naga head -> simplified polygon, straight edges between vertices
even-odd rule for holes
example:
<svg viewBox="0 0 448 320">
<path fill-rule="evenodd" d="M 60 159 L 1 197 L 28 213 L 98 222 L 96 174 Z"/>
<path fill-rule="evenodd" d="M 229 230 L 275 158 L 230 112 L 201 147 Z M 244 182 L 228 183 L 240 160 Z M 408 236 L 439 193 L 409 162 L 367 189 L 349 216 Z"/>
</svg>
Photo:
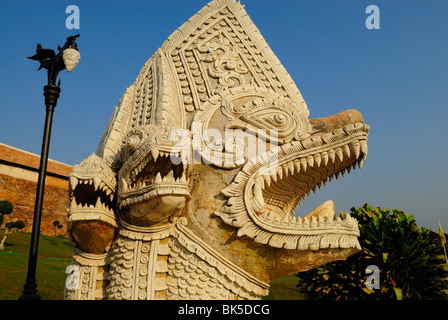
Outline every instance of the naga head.
<svg viewBox="0 0 448 320">
<path fill-rule="evenodd" d="M 70 210 L 68 216 L 68 230 L 71 230 L 71 235 L 81 249 L 85 251 L 98 254 L 104 252 L 105 248 L 109 246 L 115 235 L 114 230 L 117 226 L 115 214 L 116 175 L 106 163 L 106 162 L 94 153 L 79 164 L 74 166 L 69 177 L 70 205 Z"/>
<path fill-rule="evenodd" d="M 79 238 L 88 233 L 74 223 L 82 224 L 76 215 L 87 207 L 93 215 L 83 220 L 85 224 L 97 217 L 112 230 L 132 226 L 151 232 L 157 232 L 180 218 L 194 234 L 231 262 L 263 281 L 269 282 L 279 276 L 307 270 L 332 261 L 343 259 L 359 251 L 357 222 L 348 215 L 342 220 L 334 215 L 334 204 L 329 200 L 302 218 L 293 213 L 310 192 L 321 188 L 338 176 L 362 166 L 367 154 L 367 137 L 369 129 L 359 112 L 352 109 L 325 118 L 311 119 L 305 102 L 294 82 L 268 46 L 240 3 L 233 0 L 214 0 L 176 31 L 144 65 L 134 84 L 126 90 L 105 131 L 97 152 L 74 169 L 71 177 L 73 201 L 70 215 L 73 222 L 72 232 Z M 116 223 L 109 222 L 111 209 L 115 213 Z M 105 240 L 97 251 L 108 250 Z M 96 167 L 81 170 L 91 161 Z"/>
<path fill-rule="evenodd" d="M 182 149 L 176 145 L 182 137 L 177 134 L 177 130 L 171 127 L 161 127 L 153 125 L 147 125 L 131 130 L 124 139 L 120 157 L 123 164 L 118 173 L 118 208 L 121 213 L 121 217 L 129 223 L 141 226 L 156 226 L 169 223 L 174 217 L 178 216 L 191 196 L 187 174 L 188 165 L 181 161 Z"/>
</svg>

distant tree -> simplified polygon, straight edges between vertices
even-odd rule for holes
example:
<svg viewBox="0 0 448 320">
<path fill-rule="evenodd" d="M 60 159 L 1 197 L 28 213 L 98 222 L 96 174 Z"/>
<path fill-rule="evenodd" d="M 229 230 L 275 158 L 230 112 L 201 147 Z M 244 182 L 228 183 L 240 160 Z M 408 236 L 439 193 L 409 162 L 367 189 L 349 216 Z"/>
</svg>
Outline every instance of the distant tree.
<svg viewBox="0 0 448 320">
<path fill-rule="evenodd" d="M 63 227 L 61 223 L 60 225 L 60 222 L 56 220 L 57 221 L 53 221 L 54 231 L 54 237 L 55 239 L 57 235 L 57 231 Z"/>
<path fill-rule="evenodd" d="M 25 228 L 25 224 L 24 221 L 20 220 L 16 220 L 18 221 L 10 222 L 6 223 L 5 228 L 5 232 L 2 240 L 0 243 L 0 251 L 4 250 L 5 249 L 4 244 L 6 240 L 9 235 L 10 234 L 20 229 L 21 229 Z"/>
<path fill-rule="evenodd" d="M 8 215 L 12 213 L 13 209 L 13 206 L 9 201 L 5 200 L 1 200 L 0 203 L 0 228 L 3 223 L 4 219 L 4 215 Z"/>
<path fill-rule="evenodd" d="M 307 300 L 399 300 L 403 299 L 428 300 L 448 299 L 448 278 L 445 269 L 443 250 L 439 239 L 433 237 L 431 231 L 425 228 L 417 226 L 414 217 L 400 210 L 391 210 L 371 207 L 366 204 L 358 209 L 352 208 L 350 215 L 358 220 L 360 232 L 359 240 L 362 248 L 361 252 L 343 261 L 339 261 L 325 265 L 321 267 L 297 274 L 299 278 L 299 285 Z M 370 272 L 365 272 L 373 266 L 379 271 L 377 287 L 367 286 L 370 276 Z"/>
<path fill-rule="evenodd" d="M 8 235 L 16 231 L 25 227 L 25 223 L 21 220 L 16 220 L 18 221 L 10 222 L 6 223 L 5 228 L 5 232 L 3 237 L 0 243 L 0 251 L 4 249 L 4 245 Z M 13 206 L 9 201 L 5 200 L 1 200 L 3 201 L 0 201 L 0 227 L 3 223 L 4 219 L 4 215 L 8 215 L 12 213 L 13 209 Z"/>
</svg>

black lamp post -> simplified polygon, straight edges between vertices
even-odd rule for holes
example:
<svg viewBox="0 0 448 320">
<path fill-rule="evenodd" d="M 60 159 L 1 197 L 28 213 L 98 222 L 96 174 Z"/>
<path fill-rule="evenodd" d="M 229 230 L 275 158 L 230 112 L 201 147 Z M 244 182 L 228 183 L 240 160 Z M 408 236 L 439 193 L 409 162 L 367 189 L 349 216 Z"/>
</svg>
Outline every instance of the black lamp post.
<svg viewBox="0 0 448 320">
<path fill-rule="evenodd" d="M 38 70 L 45 68 L 48 72 L 48 84 L 44 86 L 44 91 L 46 110 L 46 115 L 40 162 L 39 172 L 36 195 L 33 223 L 30 247 L 29 256 L 27 277 L 22 296 L 18 300 L 40 300 L 41 298 L 37 292 L 37 284 L 35 280 L 41 218 L 48 156 L 51 132 L 53 113 L 57 103 L 61 89 L 60 88 L 60 82 L 56 85 L 57 76 L 59 72 L 65 69 L 69 72 L 73 70 L 80 58 L 75 40 L 80 34 L 68 37 L 66 43 L 62 48 L 58 46 L 58 54 L 55 54 L 54 50 L 50 49 L 43 49 L 40 44 L 37 45 L 36 54 L 28 59 L 36 60 L 40 62 L 40 66 Z"/>
</svg>

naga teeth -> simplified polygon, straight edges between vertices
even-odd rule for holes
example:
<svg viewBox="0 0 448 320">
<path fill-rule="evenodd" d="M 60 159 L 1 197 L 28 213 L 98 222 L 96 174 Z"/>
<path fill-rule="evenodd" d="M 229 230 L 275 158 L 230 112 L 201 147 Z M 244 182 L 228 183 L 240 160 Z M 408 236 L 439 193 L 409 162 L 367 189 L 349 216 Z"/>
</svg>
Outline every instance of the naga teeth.
<svg viewBox="0 0 448 320">
<path fill-rule="evenodd" d="M 280 223 L 285 225 L 288 224 L 289 220 L 291 219 L 291 215 L 289 213 L 287 214 L 286 214 L 281 218 Z"/>
<path fill-rule="evenodd" d="M 324 179 L 315 185 L 320 189 L 322 181 L 324 186 L 329 182 L 331 182 L 334 176 L 338 179 L 339 175 L 345 176 L 346 171 L 349 173 L 358 165 L 361 169 L 367 154 L 367 140 L 362 139 L 351 141 L 346 144 L 340 145 L 333 148 L 296 159 L 281 164 L 277 167 L 271 167 L 272 171 L 262 174 L 266 186 L 271 186 L 272 181 L 276 182 L 280 179 L 302 172 L 306 172 L 309 168 L 320 168 L 322 165 L 327 166 L 329 162 L 333 163 L 337 172 L 321 179 Z M 292 148 L 298 145 L 306 149 L 321 146 L 324 144 L 337 142 L 348 135 L 360 132 L 368 132 L 367 126 L 361 123 L 346 125 L 343 129 L 337 129 L 321 137 L 317 137 L 306 139 L 300 142 L 292 143 Z M 346 168 L 339 169 L 341 166 Z M 350 159 L 354 160 L 353 163 Z"/>
<path fill-rule="evenodd" d="M 271 177 L 269 175 L 265 174 L 264 176 L 263 174 L 264 181 L 265 179 L 265 184 L 266 186 L 270 186 L 271 184 Z"/>
<path fill-rule="evenodd" d="M 70 204 L 70 207 L 77 207 L 77 205 L 74 197 L 73 197 Z"/>
<path fill-rule="evenodd" d="M 298 160 L 294 160 L 294 166 L 298 174 L 300 171 L 300 167 L 301 169 L 300 165 L 300 161 Z"/>
<path fill-rule="evenodd" d="M 335 151 L 332 149 L 328 151 L 328 155 L 330 159 L 334 164 L 335 160 Z"/>
<path fill-rule="evenodd" d="M 302 226 L 304 227 L 308 227 L 310 226 L 309 222 L 309 219 L 306 217 L 304 217 L 302 222 Z"/>
<path fill-rule="evenodd" d="M 264 210 L 256 217 L 259 219 L 267 222 L 272 225 L 276 225 L 284 227 L 286 226 L 295 229 L 302 229 L 306 228 L 310 229 L 315 228 L 324 228 L 335 227 L 333 228 L 343 227 L 351 229 L 357 226 L 357 221 L 348 214 L 345 215 L 344 219 L 338 216 L 336 217 L 327 217 L 318 215 L 316 216 L 306 216 L 302 218 L 294 215 L 289 214 L 285 214 L 280 218 L 278 214 L 269 210 Z"/>
<path fill-rule="evenodd" d="M 163 177 L 162 181 L 166 183 L 173 182 L 174 182 L 174 173 L 172 169 L 167 175 Z"/>
<path fill-rule="evenodd" d="M 80 184 L 93 185 L 95 190 L 96 191 L 100 190 L 106 193 L 106 195 L 110 197 L 111 201 L 113 201 L 114 195 L 114 194 L 110 188 L 104 183 L 100 177 L 96 177 L 88 179 L 79 179 L 75 177 L 71 176 L 69 179 L 70 187 L 73 191 L 75 189 L 78 184 Z M 126 183 L 124 179 L 122 179 L 123 189 L 127 188 L 128 184 Z M 95 206 L 91 205 L 89 206 L 93 207 Z M 76 206 L 76 202 L 74 205 Z"/>
<path fill-rule="evenodd" d="M 359 141 L 355 141 L 351 143 L 351 146 L 354 152 L 356 160 L 357 159 L 358 159 L 360 155 L 361 149 L 361 145 Z"/>
<path fill-rule="evenodd" d="M 347 157 L 348 158 L 350 158 L 350 149 L 348 145 L 344 145 L 343 147 L 343 151 Z"/>
<path fill-rule="evenodd" d="M 318 168 L 319 166 L 320 168 L 321 160 L 321 156 L 320 154 L 316 154 L 315 156 L 314 154 L 314 160 Z"/>
<path fill-rule="evenodd" d="M 94 179 L 93 177 L 93 182 L 95 190 L 98 190 L 98 188 L 100 185 L 102 181 L 101 178 L 97 177 L 95 177 Z"/>
<path fill-rule="evenodd" d="M 314 165 L 314 157 L 312 156 L 308 156 L 307 158 L 307 162 L 310 167 L 313 167 Z"/>
<path fill-rule="evenodd" d="M 280 178 L 281 180 L 283 177 L 283 170 L 281 166 L 279 166 L 279 168 L 277 170 L 277 174 Z"/>
<path fill-rule="evenodd" d="M 343 160 L 343 152 L 341 148 L 336 148 L 335 152 L 337 156 L 341 163 Z"/>
<path fill-rule="evenodd" d="M 327 152 L 323 152 L 321 156 L 321 158 L 323 161 L 324 166 L 326 166 L 328 163 L 329 157 Z"/>
<path fill-rule="evenodd" d="M 366 140 L 355 141 L 337 148 L 307 156 L 307 157 L 296 159 L 280 165 L 269 175 L 265 173 L 264 176 L 266 184 L 269 186 L 272 180 L 276 181 L 280 178 L 287 177 L 295 173 L 306 172 L 311 167 L 321 167 L 322 165 L 327 166 L 330 161 L 335 163 L 337 158 L 341 162 L 353 156 L 355 156 L 359 163 L 360 160 L 358 159 L 362 152 L 364 153 L 366 146 Z"/>
<path fill-rule="evenodd" d="M 151 150 L 151 155 L 153 159 L 154 162 L 156 162 L 159 155 L 159 150 L 156 148 L 155 148 Z"/>
<path fill-rule="evenodd" d="M 79 180 L 75 177 L 71 176 L 69 179 L 71 189 L 74 190 L 78 184 L 79 182 Z"/>
<path fill-rule="evenodd" d="M 343 221 L 342 225 L 348 227 L 352 227 L 354 223 L 354 219 L 351 218 L 350 214 L 346 214 L 346 215 Z"/>
<path fill-rule="evenodd" d="M 361 170 L 364 162 L 364 159 L 361 159 L 358 161 L 358 165 Z"/>
<path fill-rule="evenodd" d="M 307 167 L 307 161 L 303 158 L 302 158 L 299 160 L 302 168 L 302 171 L 306 171 Z"/>
<path fill-rule="evenodd" d="M 288 224 L 288 225 L 292 227 L 296 225 L 297 222 L 297 218 L 293 215 L 294 216 L 290 217 Z"/>
<path fill-rule="evenodd" d="M 317 220 L 315 216 L 313 216 L 311 217 L 310 226 L 312 228 L 317 227 Z"/>
<path fill-rule="evenodd" d="M 347 169 L 346 170 L 348 174 L 350 174 L 352 167 L 353 166 L 349 166 L 345 168 Z"/>
<path fill-rule="evenodd" d="M 289 162 L 287 165 L 288 170 L 289 170 L 291 175 L 295 174 L 294 173 L 294 166 L 293 162 Z"/>
<path fill-rule="evenodd" d="M 342 219 L 338 216 L 339 217 L 335 217 L 337 218 L 333 221 L 334 225 L 341 225 L 342 223 Z"/>
<path fill-rule="evenodd" d="M 99 197 L 98 196 L 95 206 L 95 208 L 103 208 L 103 205 Z"/>
<path fill-rule="evenodd" d="M 188 179 L 186 178 L 185 171 L 183 172 L 181 177 L 177 178 L 174 177 L 174 170 L 170 170 L 163 178 L 161 172 L 158 172 L 155 177 L 151 180 L 147 179 L 139 182 L 127 183 L 125 179 L 121 177 L 121 184 L 120 186 L 122 191 L 126 193 L 127 192 L 133 191 L 145 188 L 145 187 L 157 184 L 166 183 L 173 183 L 184 184 L 188 183 Z M 108 196 L 110 194 L 111 199 L 113 199 L 113 195 L 110 190 L 105 192 Z"/>
<path fill-rule="evenodd" d="M 360 146 L 361 152 L 365 155 L 367 155 L 368 151 L 367 142 L 366 140 L 360 140 Z"/>
<path fill-rule="evenodd" d="M 96 201 L 95 205 L 91 204 L 77 204 L 74 198 L 72 198 L 70 205 L 70 210 L 79 209 L 99 209 L 108 211 L 112 213 L 113 213 L 113 209 L 106 206 L 106 204 L 101 201 L 101 200 L 99 196 Z"/>
<path fill-rule="evenodd" d="M 318 226 L 324 226 L 325 224 L 325 222 L 324 217 L 323 217 L 319 215 L 318 218 Z"/>
</svg>

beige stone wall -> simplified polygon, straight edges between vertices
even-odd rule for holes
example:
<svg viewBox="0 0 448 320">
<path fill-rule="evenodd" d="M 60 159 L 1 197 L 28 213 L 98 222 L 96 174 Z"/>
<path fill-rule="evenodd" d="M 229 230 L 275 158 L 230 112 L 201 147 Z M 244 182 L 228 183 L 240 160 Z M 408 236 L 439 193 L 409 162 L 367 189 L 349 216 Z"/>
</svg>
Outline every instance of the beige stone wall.
<svg viewBox="0 0 448 320">
<path fill-rule="evenodd" d="M 13 213 L 6 217 L 3 225 L 9 221 L 22 220 L 26 223 L 25 232 L 31 232 L 32 228 L 40 156 L 2 144 L 0 144 L 0 199 L 10 201 L 14 207 Z M 71 171 L 71 166 L 48 159 L 47 172 L 41 224 L 41 233 L 47 235 L 54 235 L 53 221 L 58 220 L 64 227 L 58 230 L 58 234 L 67 236 L 66 223 L 67 217 L 66 204 L 68 201 L 68 176 Z"/>
</svg>

